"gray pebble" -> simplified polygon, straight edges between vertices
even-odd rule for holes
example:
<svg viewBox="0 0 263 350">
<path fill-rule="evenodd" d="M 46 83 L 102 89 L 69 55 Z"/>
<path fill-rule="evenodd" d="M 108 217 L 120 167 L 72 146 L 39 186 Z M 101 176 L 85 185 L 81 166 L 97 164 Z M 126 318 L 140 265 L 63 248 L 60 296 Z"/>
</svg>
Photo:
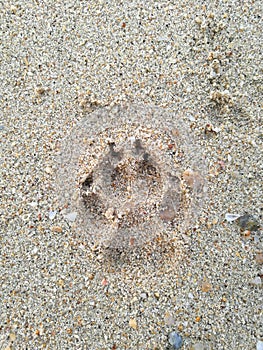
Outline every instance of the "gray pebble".
<svg viewBox="0 0 263 350">
<path fill-rule="evenodd" d="M 178 349 L 181 348 L 182 344 L 183 344 L 183 340 L 181 336 L 177 333 L 173 331 L 173 333 L 172 331 L 169 335 L 168 341 L 169 339 L 169 344 L 173 346 L 174 349 Z"/>
<path fill-rule="evenodd" d="M 206 345 L 202 343 L 199 342 L 197 343 L 192 346 L 192 350 L 209 350 L 209 347 Z"/>
<path fill-rule="evenodd" d="M 252 231 L 256 231 L 259 229 L 260 225 L 256 218 L 249 214 L 245 214 L 245 215 L 240 216 L 237 220 L 238 225 L 240 226 L 241 230 L 245 231 L 246 230 Z"/>
</svg>

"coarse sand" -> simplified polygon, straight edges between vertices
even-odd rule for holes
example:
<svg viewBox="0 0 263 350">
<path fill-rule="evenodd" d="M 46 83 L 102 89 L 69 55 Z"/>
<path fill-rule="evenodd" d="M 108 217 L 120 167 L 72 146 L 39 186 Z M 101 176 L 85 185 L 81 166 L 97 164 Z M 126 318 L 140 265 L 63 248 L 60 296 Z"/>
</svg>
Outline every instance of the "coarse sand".
<svg viewBox="0 0 263 350">
<path fill-rule="evenodd" d="M 172 349 L 171 338 L 184 340 L 181 349 L 206 350 L 263 350 L 262 279 L 263 275 L 262 190 L 263 167 L 262 156 L 262 0 L 180 1 L 52 0 L 6 0 L 1 3 L 0 15 L 1 103 L 0 133 L 1 137 L 0 270 L 0 349 L 58 349 L 119 350 L 126 349 Z M 141 246 L 108 247 L 76 231 L 58 204 L 57 181 L 56 173 L 60 151 L 72 131 L 100 109 L 129 104 L 155 107 L 183 120 L 189 138 L 205 160 L 207 171 L 205 179 L 208 194 L 202 203 L 194 226 L 165 236 L 153 236 Z M 229 221 L 232 216 L 227 214 L 249 215 L 260 224 L 246 227 L 246 219 Z M 142 115 L 141 126 L 147 127 Z M 106 216 L 114 215 L 107 209 Z"/>
</svg>

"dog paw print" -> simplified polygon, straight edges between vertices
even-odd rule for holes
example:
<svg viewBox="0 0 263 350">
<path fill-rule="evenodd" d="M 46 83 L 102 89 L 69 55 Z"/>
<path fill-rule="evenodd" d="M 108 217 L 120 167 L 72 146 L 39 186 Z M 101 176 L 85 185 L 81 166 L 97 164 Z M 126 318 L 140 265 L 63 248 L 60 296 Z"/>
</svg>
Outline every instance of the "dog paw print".
<svg viewBox="0 0 263 350">
<path fill-rule="evenodd" d="M 205 166 L 199 150 L 194 143 L 190 141 L 187 129 L 183 122 L 174 116 L 159 108 L 133 105 L 102 109 L 92 113 L 78 125 L 64 141 L 58 161 L 57 183 L 60 203 L 66 213 L 77 213 L 73 227 L 88 239 L 113 247 L 141 245 L 165 231 L 175 233 L 179 230 L 186 230 L 192 224 L 197 215 L 205 193 Z"/>
</svg>

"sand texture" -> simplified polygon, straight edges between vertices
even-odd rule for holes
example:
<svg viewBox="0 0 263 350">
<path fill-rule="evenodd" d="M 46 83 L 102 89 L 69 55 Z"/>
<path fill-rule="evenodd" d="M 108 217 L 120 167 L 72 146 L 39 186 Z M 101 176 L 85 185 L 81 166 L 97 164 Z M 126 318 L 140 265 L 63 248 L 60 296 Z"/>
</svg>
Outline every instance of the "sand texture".
<svg viewBox="0 0 263 350">
<path fill-rule="evenodd" d="M 10 1 L 2 2 L 0 13 L 0 86 L 1 106 L 0 129 L 1 142 L 0 169 L 1 198 L 0 213 L 0 349 L 20 349 L 156 350 L 181 349 L 204 350 L 263 350 L 263 293 L 262 180 L 263 176 L 262 107 L 262 1 L 160 1 L 52 0 Z M 150 111 L 156 107 L 158 117 Z"/>
</svg>

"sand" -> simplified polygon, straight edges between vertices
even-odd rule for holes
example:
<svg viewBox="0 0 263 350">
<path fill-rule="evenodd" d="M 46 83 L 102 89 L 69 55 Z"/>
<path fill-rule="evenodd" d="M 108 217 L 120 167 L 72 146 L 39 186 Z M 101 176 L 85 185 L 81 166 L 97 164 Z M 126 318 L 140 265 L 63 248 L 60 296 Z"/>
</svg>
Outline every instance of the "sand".
<svg viewBox="0 0 263 350">
<path fill-rule="evenodd" d="M 177 332 L 183 339 L 182 349 L 259 350 L 263 347 L 262 288 L 262 256 L 263 252 L 262 223 L 262 5 L 261 1 L 222 1 L 213 3 L 200 1 L 148 1 L 40 1 L 5 1 L 1 8 L 1 123 L 1 191 L 0 338 L 0 349 L 169 349 L 169 333 Z M 64 140 L 77 124 L 101 108 L 131 103 L 156 106 L 176 115 L 183 121 L 206 162 L 208 191 L 194 228 L 159 239 L 154 239 L 138 248 L 108 249 L 75 231 L 58 207 L 56 185 L 57 158 Z M 237 221 L 229 222 L 224 218 L 227 213 L 242 215 L 249 212 L 260 224 L 258 231 L 241 230 Z"/>
</svg>

